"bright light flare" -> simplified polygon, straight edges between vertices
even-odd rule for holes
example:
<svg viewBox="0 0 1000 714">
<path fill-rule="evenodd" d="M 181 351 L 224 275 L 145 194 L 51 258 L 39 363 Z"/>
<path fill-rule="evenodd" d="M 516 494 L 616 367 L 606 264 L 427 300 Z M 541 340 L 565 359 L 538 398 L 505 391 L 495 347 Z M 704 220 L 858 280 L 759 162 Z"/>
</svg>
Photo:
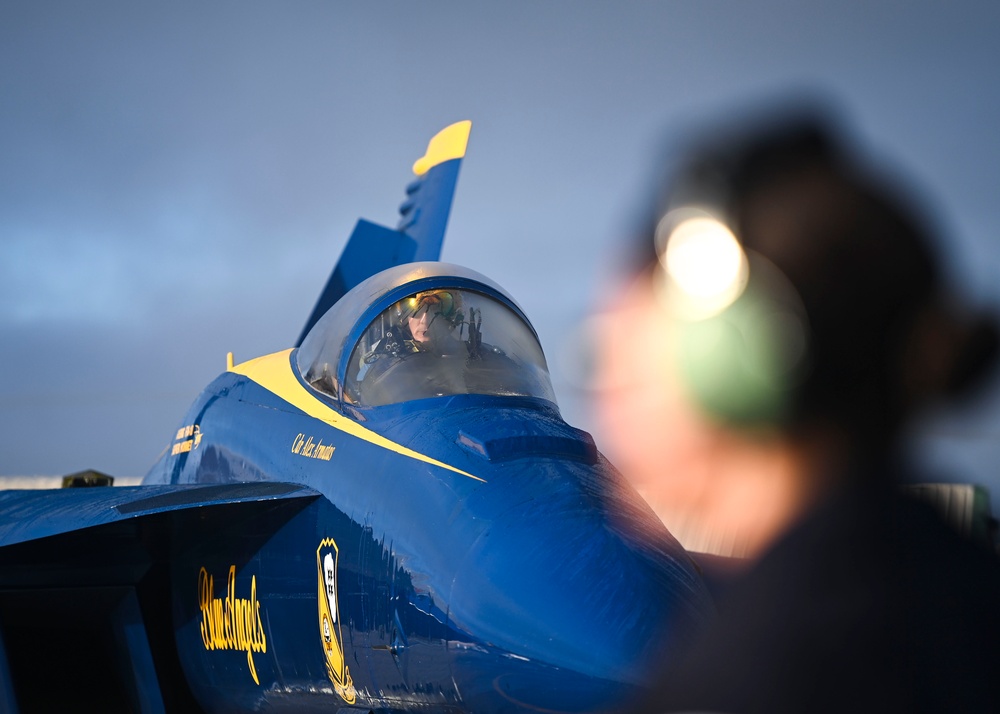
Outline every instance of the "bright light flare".
<svg viewBox="0 0 1000 714">
<path fill-rule="evenodd" d="M 656 235 L 660 246 L 660 261 L 669 279 L 667 300 L 688 319 L 703 319 L 719 313 L 734 302 L 746 287 L 749 271 L 746 255 L 732 231 L 719 220 L 704 214 L 690 214 L 678 216 L 672 211 L 661 222 Z M 660 242 L 663 233 L 667 238 Z"/>
</svg>

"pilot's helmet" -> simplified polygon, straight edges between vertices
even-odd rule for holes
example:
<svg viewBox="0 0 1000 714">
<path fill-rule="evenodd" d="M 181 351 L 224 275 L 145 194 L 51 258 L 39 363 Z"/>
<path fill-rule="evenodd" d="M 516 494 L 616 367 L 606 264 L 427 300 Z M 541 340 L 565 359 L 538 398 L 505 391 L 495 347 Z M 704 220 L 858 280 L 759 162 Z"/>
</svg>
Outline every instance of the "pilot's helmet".
<svg viewBox="0 0 1000 714">
<path fill-rule="evenodd" d="M 444 290 L 440 289 L 420 292 L 405 298 L 396 303 L 395 308 L 396 316 L 400 324 L 404 324 L 408 318 L 416 316 L 425 310 L 438 318 L 443 319 L 452 327 L 460 323 L 463 319 L 461 296 L 455 291 Z"/>
</svg>

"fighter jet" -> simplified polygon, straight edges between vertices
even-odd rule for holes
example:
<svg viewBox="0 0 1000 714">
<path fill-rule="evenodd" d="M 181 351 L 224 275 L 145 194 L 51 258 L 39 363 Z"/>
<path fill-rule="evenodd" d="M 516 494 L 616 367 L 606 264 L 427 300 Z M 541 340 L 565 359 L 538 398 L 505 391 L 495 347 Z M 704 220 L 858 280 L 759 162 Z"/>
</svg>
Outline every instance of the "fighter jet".
<svg viewBox="0 0 1000 714">
<path fill-rule="evenodd" d="M 418 161 L 396 229 L 359 221 L 294 348 L 234 364 L 207 386 L 178 424 L 141 486 L 2 492 L 0 498 L 0 709 L 10 712 L 98 707 L 101 711 L 548 712 L 616 711 L 640 694 L 647 680 L 712 614 L 710 598 L 691 559 L 585 433 L 562 420 L 538 338 L 523 310 L 498 284 L 474 271 L 437 260 L 471 123 L 459 122 L 436 135 Z"/>
</svg>

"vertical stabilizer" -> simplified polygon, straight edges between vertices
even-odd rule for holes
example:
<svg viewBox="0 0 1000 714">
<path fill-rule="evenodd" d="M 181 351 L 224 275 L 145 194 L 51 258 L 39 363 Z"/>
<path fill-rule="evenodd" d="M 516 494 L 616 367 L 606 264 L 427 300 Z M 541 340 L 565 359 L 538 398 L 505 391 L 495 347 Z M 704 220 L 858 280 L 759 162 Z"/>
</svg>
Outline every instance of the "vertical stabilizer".
<svg viewBox="0 0 1000 714">
<path fill-rule="evenodd" d="M 472 123 L 467 120 L 448 126 L 431 139 L 424 155 L 414 163 L 413 170 L 418 178 L 406 187 L 407 198 L 399 209 L 401 219 L 395 230 L 363 220 L 359 220 L 296 342 L 297 347 L 312 327 L 327 310 L 349 290 L 372 275 L 390 267 L 410 262 L 439 260 L 461 161 L 465 154 Z"/>
</svg>

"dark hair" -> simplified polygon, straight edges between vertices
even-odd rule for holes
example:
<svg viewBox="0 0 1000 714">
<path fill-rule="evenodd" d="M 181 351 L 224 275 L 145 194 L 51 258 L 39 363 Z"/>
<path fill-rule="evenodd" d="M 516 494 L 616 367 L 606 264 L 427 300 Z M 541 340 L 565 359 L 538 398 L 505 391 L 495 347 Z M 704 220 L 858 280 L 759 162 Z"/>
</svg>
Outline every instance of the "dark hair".
<svg viewBox="0 0 1000 714">
<path fill-rule="evenodd" d="M 996 360 L 998 331 L 993 315 L 973 314 L 946 286 L 934 254 L 928 220 L 896 190 L 898 185 L 876 173 L 813 111 L 740 131 L 713 136 L 695 144 L 669 186 L 664 210 L 689 203 L 709 204 L 718 209 L 745 247 L 765 257 L 783 272 L 799 293 L 809 320 L 811 371 L 793 396 L 791 426 L 818 420 L 835 421 L 861 440 L 877 445 L 887 443 L 910 413 L 932 397 L 955 394 L 975 383 Z"/>
</svg>

